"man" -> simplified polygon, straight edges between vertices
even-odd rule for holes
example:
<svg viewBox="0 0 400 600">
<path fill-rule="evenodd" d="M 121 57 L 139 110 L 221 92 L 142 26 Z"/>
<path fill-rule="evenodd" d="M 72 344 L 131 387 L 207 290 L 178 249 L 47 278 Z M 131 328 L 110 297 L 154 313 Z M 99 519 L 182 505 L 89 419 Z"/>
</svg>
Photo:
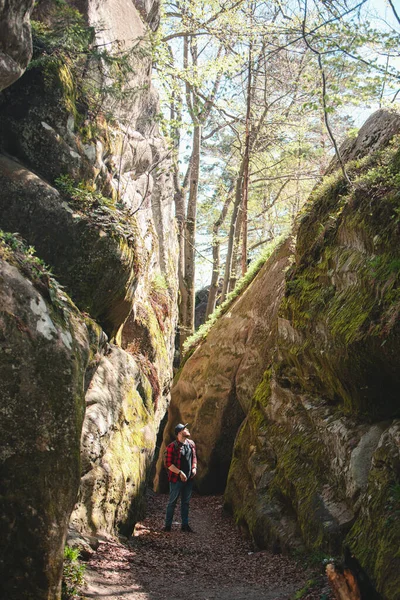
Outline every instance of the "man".
<svg viewBox="0 0 400 600">
<path fill-rule="evenodd" d="M 189 424 L 178 424 L 175 428 L 175 432 L 176 440 L 167 446 L 165 457 L 165 467 L 167 468 L 169 483 L 169 500 L 167 508 L 164 531 L 170 532 L 175 508 L 179 495 L 181 495 L 181 531 L 193 533 L 193 531 L 189 524 L 189 504 L 192 493 L 193 481 L 197 471 L 197 460 L 195 443 L 190 439 L 190 433 L 187 427 Z"/>
</svg>

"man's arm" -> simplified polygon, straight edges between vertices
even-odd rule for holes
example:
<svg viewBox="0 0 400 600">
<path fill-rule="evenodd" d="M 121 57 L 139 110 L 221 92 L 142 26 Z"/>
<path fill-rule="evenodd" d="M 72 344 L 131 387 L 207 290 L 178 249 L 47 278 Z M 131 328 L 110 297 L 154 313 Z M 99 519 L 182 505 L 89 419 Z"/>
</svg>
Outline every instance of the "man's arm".
<svg viewBox="0 0 400 600">
<path fill-rule="evenodd" d="M 179 474 L 181 480 L 185 482 L 187 479 L 186 475 L 173 464 L 172 464 L 167 468 L 171 471 L 177 474 Z"/>
<path fill-rule="evenodd" d="M 186 476 L 177 466 L 173 464 L 173 451 L 174 447 L 172 443 L 167 447 L 166 462 L 165 460 L 167 469 L 174 473 L 179 475 L 181 480 L 183 481 L 187 481 L 187 477 Z"/>
<path fill-rule="evenodd" d="M 196 447 L 194 442 L 192 442 L 192 477 L 196 477 L 195 476 L 197 472 L 197 460 Z"/>
</svg>

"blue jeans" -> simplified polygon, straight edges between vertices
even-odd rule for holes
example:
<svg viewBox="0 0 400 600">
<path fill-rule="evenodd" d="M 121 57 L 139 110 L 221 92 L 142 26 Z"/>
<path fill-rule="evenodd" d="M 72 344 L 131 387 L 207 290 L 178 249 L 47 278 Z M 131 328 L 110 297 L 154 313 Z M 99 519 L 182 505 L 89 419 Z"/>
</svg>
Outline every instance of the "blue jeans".
<svg viewBox="0 0 400 600">
<path fill-rule="evenodd" d="M 181 517 L 182 525 L 188 525 L 189 511 L 189 504 L 192 494 L 193 480 L 189 480 L 186 482 L 179 481 L 175 483 L 169 482 L 169 501 L 167 506 L 166 515 L 165 526 L 170 527 L 172 524 L 175 507 L 180 494 L 181 496 Z"/>
</svg>

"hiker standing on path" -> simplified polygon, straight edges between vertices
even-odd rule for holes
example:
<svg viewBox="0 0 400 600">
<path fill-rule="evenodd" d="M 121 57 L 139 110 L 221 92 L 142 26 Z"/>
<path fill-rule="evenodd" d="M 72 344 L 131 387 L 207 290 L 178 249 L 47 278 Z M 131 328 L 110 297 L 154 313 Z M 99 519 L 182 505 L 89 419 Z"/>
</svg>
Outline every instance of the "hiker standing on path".
<svg viewBox="0 0 400 600">
<path fill-rule="evenodd" d="M 190 433 L 187 427 L 188 424 L 178 424 L 175 428 L 175 432 L 176 440 L 167 446 L 165 453 L 165 467 L 167 468 L 169 483 L 169 500 L 167 508 L 164 531 L 170 532 L 175 508 L 179 495 L 181 495 L 181 530 L 187 532 L 193 532 L 188 522 L 189 516 L 189 504 L 192 493 L 193 481 L 197 471 L 197 460 L 195 443 L 190 439 Z"/>
</svg>

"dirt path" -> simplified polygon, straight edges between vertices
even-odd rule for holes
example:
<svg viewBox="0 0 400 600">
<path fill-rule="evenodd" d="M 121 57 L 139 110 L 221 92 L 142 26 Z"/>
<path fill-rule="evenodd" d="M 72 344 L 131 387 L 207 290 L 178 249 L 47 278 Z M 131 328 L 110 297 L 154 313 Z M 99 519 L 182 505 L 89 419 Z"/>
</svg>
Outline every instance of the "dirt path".
<svg viewBox="0 0 400 600">
<path fill-rule="evenodd" d="M 323 577 L 312 591 L 296 596 L 313 574 L 305 571 L 291 559 L 255 550 L 250 542 L 242 536 L 230 518 L 222 509 L 222 497 L 193 497 L 191 503 L 191 524 L 196 533 L 184 533 L 180 531 L 178 510 L 171 534 L 162 531 L 167 496 L 151 495 L 148 502 L 148 517 L 136 526 L 134 535 L 127 545 L 106 541 L 101 543 L 98 551 L 88 563 L 86 597 L 108 600 L 287 600 L 300 597 L 304 600 L 332 600 L 328 590 L 325 586 Z"/>
</svg>

